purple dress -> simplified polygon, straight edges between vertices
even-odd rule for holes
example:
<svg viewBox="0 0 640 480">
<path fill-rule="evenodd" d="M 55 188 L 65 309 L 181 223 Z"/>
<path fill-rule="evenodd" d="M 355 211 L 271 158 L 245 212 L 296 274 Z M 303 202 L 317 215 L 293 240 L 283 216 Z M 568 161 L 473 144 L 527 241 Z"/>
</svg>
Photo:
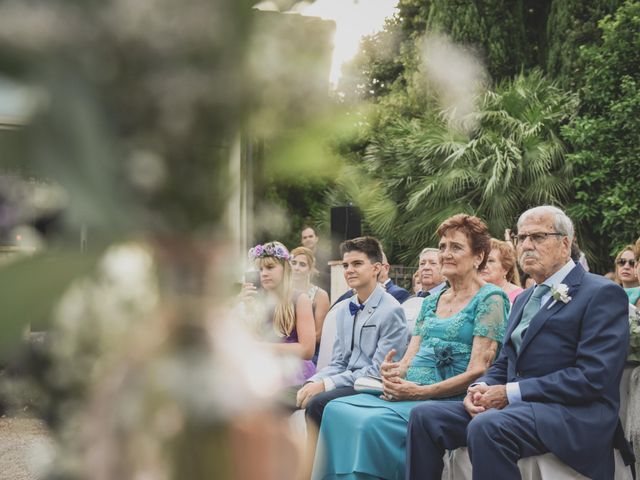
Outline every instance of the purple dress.
<svg viewBox="0 0 640 480">
<path fill-rule="evenodd" d="M 316 367 L 312 360 L 301 360 L 301 367 L 287 382 L 288 386 L 301 385 L 316 372 Z M 285 343 L 298 343 L 298 336 L 296 327 L 294 326 L 289 336 L 285 337 L 282 341 Z M 293 296 L 294 312 L 300 293 L 302 292 L 295 292 Z M 275 309 L 270 312 L 269 321 L 273 325 Z"/>
<path fill-rule="evenodd" d="M 299 385 L 303 384 L 306 380 L 316 373 L 316 367 L 312 360 L 302 360 L 302 368 L 298 373 L 293 379 L 291 385 Z M 298 338 L 296 329 L 294 328 L 289 336 L 284 339 L 284 343 L 298 343 Z"/>
</svg>

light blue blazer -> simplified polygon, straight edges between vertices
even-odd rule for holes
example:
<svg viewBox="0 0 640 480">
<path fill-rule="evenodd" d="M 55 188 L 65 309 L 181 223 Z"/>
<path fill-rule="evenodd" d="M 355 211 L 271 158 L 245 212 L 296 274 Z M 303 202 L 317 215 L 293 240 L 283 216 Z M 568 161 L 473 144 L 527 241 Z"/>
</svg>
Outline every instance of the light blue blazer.
<svg viewBox="0 0 640 480">
<path fill-rule="evenodd" d="M 353 317 L 349 310 L 349 301 L 344 301 L 336 305 L 336 336 L 333 347 L 331 362 L 308 380 L 313 381 L 330 378 L 337 387 L 353 386 L 356 379 L 365 375 L 379 376 L 379 367 L 387 353 L 392 349 L 397 350 L 396 360 L 403 356 L 407 346 L 407 325 L 403 309 L 397 300 L 384 290 L 383 286 L 377 285 L 366 304 L 364 310 L 360 312 L 354 330 Z M 355 294 L 350 300 L 357 302 Z"/>
</svg>

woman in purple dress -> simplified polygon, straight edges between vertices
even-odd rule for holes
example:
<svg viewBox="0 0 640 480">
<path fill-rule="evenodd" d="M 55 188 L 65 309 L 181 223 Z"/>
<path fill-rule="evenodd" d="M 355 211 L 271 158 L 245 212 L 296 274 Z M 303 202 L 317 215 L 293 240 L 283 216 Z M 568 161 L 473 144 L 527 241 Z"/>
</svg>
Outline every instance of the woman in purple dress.
<svg viewBox="0 0 640 480">
<path fill-rule="evenodd" d="M 315 367 L 311 359 L 314 353 L 316 334 L 311 301 L 305 292 L 294 292 L 292 281 L 291 257 L 287 249 L 279 242 L 274 241 L 261 245 L 257 245 L 249 251 L 249 256 L 254 262 L 260 274 L 260 284 L 264 293 L 268 314 L 268 319 L 266 336 L 275 339 L 274 350 L 283 355 L 294 356 L 302 359 L 302 369 L 287 382 L 291 385 L 300 385 L 308 378 L 315 373 Z M 248 301 L 257 295 L 257 287 L 250 283 L 245 283 L 243 290 L 243 297 Z"/>
</svg>

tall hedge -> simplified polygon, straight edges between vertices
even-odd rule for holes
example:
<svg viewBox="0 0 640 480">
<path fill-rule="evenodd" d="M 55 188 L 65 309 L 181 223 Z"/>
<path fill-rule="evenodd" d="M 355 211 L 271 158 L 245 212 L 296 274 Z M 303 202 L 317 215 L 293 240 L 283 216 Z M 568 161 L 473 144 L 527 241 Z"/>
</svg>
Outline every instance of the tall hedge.
<svg viewBox="0 0 640 480">
<path fill-rule="evenodd" d="M 420 35 L 427 31 L 444 33 L 450 36 L 453 41 L 475 47 L 483 57 L 493 78 L 499 80 L 517 73 L 528 61 L 529 55 L 525 32 L 523 0 L 486 0 L 482 1 L 456 0 L 400 0 L 398 6 L 399 16 L 402 28 L 413 36 Z"/>
<path fill-rule="evenodd" d="M 591 247 L 597 267 L 601 271 L 611 267 L 609 257 L 622 245 L 635 241 L 640 231 L 640 1 L 626 1 L 613 16 L 608 16 L 599 23 L 601 31 L 601 44 L 581 49 L 580 60 L 585 65 L 584 86 L 580 91 L 581 113 L 561 131 L 569 143 L 571 151 L 566 160 L 573 166 L 576 195 L 570 206 L 570 212 L 583 231 L 582 239 Z"/>
<path fill-rule="evenodd" d="M 581 80 L 584 73 L 584 63 L 585 57 L 580 57 L 580 47 L 600 44 L 601 36 L 598 26 L 598 21 L 612 13 L 622 4 L 622 0 L 552 0 L 547 23 L 547 43 L 546 66 L 547 72 L 559 82 L 562 86 L 572 88 L 581 86 Z"/>
</svg>

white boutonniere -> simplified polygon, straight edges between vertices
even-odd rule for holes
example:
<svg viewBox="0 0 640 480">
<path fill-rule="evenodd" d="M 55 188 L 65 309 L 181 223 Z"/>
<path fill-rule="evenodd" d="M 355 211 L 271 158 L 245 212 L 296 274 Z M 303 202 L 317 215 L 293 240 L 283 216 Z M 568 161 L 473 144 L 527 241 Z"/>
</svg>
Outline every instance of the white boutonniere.
<svg viewBox="0 0 640 480">
<path fill-rule="evenodd" d="M 573 298 L 568 295 L 568 286 L 562 283 L 551 287 L 551 295 L 554 301 L 546 308 L 549 309 L 557 302 L 560 301 L 566 304 Z"/>
</svg>

